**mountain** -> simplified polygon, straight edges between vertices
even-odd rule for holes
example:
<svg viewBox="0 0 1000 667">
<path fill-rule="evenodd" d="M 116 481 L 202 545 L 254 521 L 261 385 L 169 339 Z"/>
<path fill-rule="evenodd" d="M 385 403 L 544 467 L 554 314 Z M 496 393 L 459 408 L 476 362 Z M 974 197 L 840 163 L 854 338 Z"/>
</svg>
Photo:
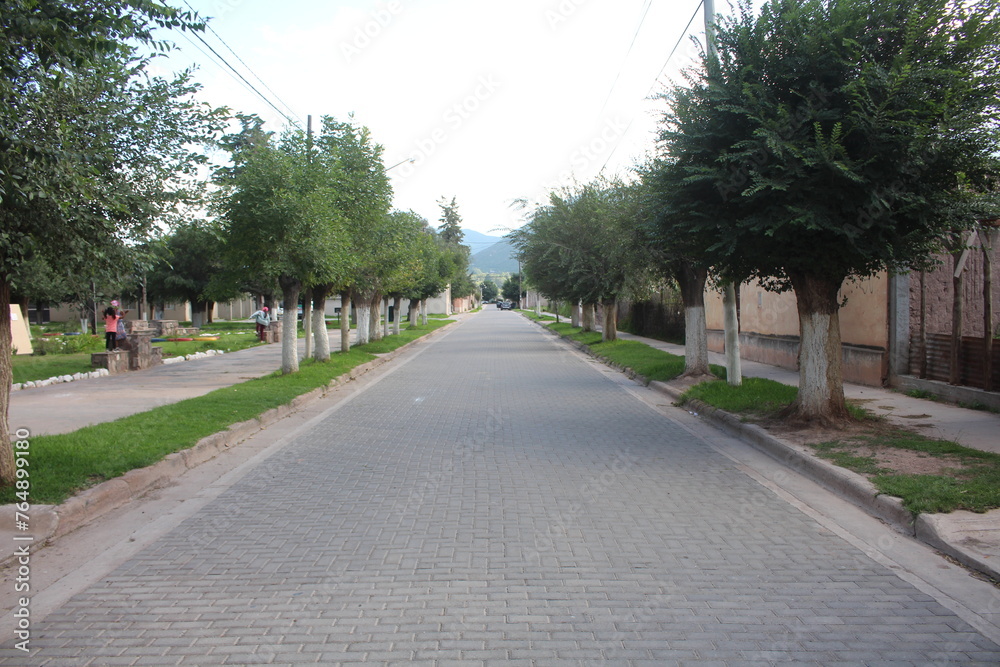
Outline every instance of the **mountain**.
<svg viewBox="0 0 1000 667">
<path fill-rule="evenodd" d="M 487 249 L 491 246 L 502 240 L 502 236 L 493 236 L 487 235 L 472 229 L 462 229 L 464 239 L 462 243 L 470 248 L 471 255 L 474 255 Z"/>
<path fill-rule="evenodd" d="M 484 273 L 516 273 L 518 269 L 518 263 L 514 255 L 514 249 L 508 240 L 502 239 L 482 251 L 473 253 L 470 259 L 470 268 L 479 270 Z"/>
</svg>

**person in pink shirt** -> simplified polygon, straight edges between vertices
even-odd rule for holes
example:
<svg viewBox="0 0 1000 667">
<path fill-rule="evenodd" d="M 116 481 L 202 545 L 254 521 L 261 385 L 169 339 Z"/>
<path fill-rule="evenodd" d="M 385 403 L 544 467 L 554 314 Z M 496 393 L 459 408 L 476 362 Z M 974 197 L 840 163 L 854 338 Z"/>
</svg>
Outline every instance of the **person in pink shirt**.
<svg viewBox="0 0 1000 667">
<path fill-rule="evenodd" d="M 109 307 L 103 312 L 103 317 L 105 324 L 106 351 L 113 351 L 116 347 L 118 324 L 120 317 L 117 310 L 113 307 Z"/>
</svg>

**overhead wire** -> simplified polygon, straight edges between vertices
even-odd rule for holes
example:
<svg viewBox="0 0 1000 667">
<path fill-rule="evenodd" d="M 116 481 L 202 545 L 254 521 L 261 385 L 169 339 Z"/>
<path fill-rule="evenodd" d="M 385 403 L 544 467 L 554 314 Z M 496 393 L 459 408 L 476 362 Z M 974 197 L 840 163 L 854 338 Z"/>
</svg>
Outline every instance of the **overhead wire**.
<svg viewBox="0 0 1000 667">
<path fill-rule="evenodd" d="M 220 61 L 230 70 L 231 74 L 236 76 L 245 85 L 291 124 L 301 127 L 300 121 L 295 120 L 290 117 L 265 95 L 262 93 L 220 54 L 197 32 L 193 32 L 194 36 Z"/>
<path fill-rule="evenodd" d="M 655 89 L 661 75 L 665 71 L 680 45 L 688 35 L 692 24 L 703 6 L 704 0 L 700 0 L 681 34 L 669 54 L 664 64 L 658 72 L 644 99 L 648 99 Z M 615 144 L 598 173 L 602 173 L 612 158 L 633 124 L 635 116 L 633 116 L 630 120 L 625 129 L 618 138 Z"/>
<path fill-rule="evenodd" d="M 229 51 L 264 88 L 293 115 L 301 122 L 301 117 L 286 103 L 278 95 L 274 90 L 270 88 L 267 84 L 217 32 L 212 28 L 211 24 L 206 21 L 206 27 Z M 191 11 L 197 13 L 187 0 L 184 1 Z"/>
<path fill-rule="evenodd" d="M 598 116 L 602 117 L 616 87 L 628 58 L 631 53 L 641 29 L 645 22 L 652 4 L 652 0 L 647 0 L 641 17 L 630 44 L 602 106 Z"/>
</svg>

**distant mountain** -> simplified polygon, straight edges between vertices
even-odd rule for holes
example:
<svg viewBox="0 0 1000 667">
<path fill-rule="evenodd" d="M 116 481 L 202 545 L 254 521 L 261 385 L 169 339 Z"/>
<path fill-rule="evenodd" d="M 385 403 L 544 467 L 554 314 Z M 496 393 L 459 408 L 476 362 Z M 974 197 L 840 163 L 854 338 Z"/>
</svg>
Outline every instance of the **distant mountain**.
<svg viewBox="0 0 1000 667">
<path fill-rule="evenodd" d="M 487 249 L 491 246 L 502 240 L 502 236 L 492 236 L 470 229 L 462 229 L 464 237 L 463 244 L 469 247 L 472 255 L 474 255 Z"/>
<path fill-rule="evenodd" d="M 470 259 L 470 268 L 479 270 L 484 273 L 516 273 L 518 269 L 518 263 L 514 255 L 514 249 L 508 240 L 502 239 L 487 248 L 479 252 L 474 251 Z"/>
</svg>

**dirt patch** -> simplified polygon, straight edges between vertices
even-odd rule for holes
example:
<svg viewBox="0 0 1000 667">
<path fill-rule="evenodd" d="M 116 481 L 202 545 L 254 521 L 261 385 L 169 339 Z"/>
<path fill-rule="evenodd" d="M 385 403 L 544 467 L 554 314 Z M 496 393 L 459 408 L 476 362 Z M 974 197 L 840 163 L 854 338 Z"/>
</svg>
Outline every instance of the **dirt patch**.
<svg viewBox="0 0 1000 667">
<path fill-rule="evenodd" d="M 855 457 L 871 458 L 878 468 L 900 474 L 953 475 L 969 466 L 958 457 L 945 455 L 932 455 L 927 453 L 895 447 L 873 445 L 868 441 L 872 436 L 886 435 L 899 428 L 880 421 L 870 422 L 854 422 L 838 427 L 792 426 L 778 420 L 766 420 L 758 424 L 783 441 L 801 445 L 814 445 L 837 442 L 838 446 L 825 448 L 827 452 L 848 454 Z"/>
</svg>

